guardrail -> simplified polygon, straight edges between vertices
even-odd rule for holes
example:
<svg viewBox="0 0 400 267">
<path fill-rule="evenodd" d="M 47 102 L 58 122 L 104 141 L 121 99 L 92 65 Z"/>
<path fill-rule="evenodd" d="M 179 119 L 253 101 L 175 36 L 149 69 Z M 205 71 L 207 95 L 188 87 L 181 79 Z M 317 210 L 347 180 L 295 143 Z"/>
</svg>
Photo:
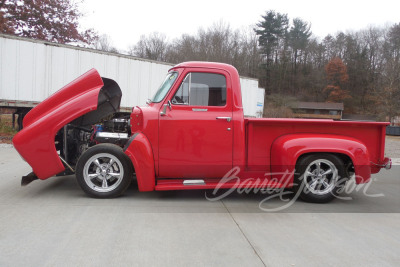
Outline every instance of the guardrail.
<svg viewBox="0 0 400 267">
<path fill-rule="evenodd" d="M 386 134 L 389 135 L 400 136 L 400 126 L 387 126 L 386 130 Z"/>
</svg>

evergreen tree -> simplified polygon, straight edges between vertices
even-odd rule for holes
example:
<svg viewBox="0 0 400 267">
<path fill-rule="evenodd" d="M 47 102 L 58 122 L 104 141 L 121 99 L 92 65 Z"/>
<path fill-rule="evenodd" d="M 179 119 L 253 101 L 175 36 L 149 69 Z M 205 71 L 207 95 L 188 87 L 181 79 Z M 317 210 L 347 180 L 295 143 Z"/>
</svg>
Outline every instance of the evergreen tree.
<svg viewBox="0 0 400 267">
<path fill-rule="evenodd" d="M 289 25 L 289 20 L 287 14 L 282 14 L 271 10 L 267 11 L 265 16 L 262 16 L 262 20 L 256 25 L 258 27 L 254 30 L 258 36 L 259 45 L 261 48 L 264 60 L 265 60 L 263 66 L 265 69 L 265 79 L 260 79 L 261 86 L 265 88 L 266 91 L 265 96 L 265 102 L 267 99 L 267 95 L 272 93 L 272 88 L 273 88 L 271 79 L 272 67 L 273 62 L 278 63 L 280 51 L 279 46 L 286 47 L 286 41 L 285 39 Z M 280 50 L 284 50 L 284 48 Z M 264 112 L 265 115 L 265 109 Z"/>
</svg>

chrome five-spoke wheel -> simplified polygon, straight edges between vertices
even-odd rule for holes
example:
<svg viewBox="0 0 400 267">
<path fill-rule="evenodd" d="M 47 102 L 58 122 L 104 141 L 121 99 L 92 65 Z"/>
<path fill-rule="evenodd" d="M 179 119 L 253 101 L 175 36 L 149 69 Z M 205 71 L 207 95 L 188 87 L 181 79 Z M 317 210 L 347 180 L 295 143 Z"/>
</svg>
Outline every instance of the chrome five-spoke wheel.
<svg viewBox="0 0 400 267">
<path fill-rule="evenodd" d="M 338 179 L 338 171 L 335 165 L 331 161 L 324 159 L 317 159 L 308 165 L 304 174 L 304 183 L 308 190 L 310 190 L 313 194 L 322 195 L 331 192 L 337 183 Z"/>
<path fill-rule="evenodd" d="M 336 196 L 338 195 L 348 179 L 346 175 L 344 164 L 341 158 L 334 154 L 322 153 L 316 153 L 303 156 L 297 162 L 296 167 L 295 188 L 299 194 L 300 198 L 307 202 L 322 203 L 330 201 Z"/>
<path fill-rule="evenodd" d="M 129 186 L 132 180 L 133 170 L 131 162 L 120 147 L 110 144 L 100 144 L 92 147 L 83 153 L 79 159 L 76 169 L 76 176 L 79 184 L 85 193 L 92 197 L 101 198 L 107 198 L 116 197 L 122 194 Z"/>
<path fill-rule="evenodd" d="M 83 174 L 86 184 L 94 190 L 98 192 L 109 192 L 113 190 L 118 187 L 122 180 L 124 173 L 123 169 L 122 164 L 119 159 L 112 155 L 108 153 L 101 153 L 93 156 L 88 160 L 84 166 Z"/>
</svg>

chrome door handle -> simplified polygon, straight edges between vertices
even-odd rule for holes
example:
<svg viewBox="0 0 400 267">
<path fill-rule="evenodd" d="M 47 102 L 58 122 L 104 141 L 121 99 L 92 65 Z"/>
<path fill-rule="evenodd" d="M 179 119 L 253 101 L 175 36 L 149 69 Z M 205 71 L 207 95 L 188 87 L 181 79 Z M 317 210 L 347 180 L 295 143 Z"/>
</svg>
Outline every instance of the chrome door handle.
<svg viewBox="0 0 400 267">
<path fill-rule="evenodd" d="M 216 117 L 217 120 L 227 120 L 229 122 L 233 119 L 230 117 Z"/>
</svg>

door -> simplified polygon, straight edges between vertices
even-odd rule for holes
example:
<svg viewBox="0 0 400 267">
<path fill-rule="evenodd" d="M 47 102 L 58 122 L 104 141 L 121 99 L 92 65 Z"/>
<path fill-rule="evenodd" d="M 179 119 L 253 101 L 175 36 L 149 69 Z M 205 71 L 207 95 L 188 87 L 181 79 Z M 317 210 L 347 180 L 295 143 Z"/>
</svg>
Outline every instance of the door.
<svg viewBox="0 0 400 267">
<path fill-rule="evenodd" d="M 159 177 L 168 178 L 221 178 L 232 168 L 232 138 L 233 134 L 231 89 L 230 80 L 223 71 L 210 73 L 206 72 L 193 72 L 187 71 L 181 83 L 169 97 L 170 107 L 165 109 L 165 113 L 161 112 L 159 120 L 160 125 L 159 132 Z"/>
</svg>

